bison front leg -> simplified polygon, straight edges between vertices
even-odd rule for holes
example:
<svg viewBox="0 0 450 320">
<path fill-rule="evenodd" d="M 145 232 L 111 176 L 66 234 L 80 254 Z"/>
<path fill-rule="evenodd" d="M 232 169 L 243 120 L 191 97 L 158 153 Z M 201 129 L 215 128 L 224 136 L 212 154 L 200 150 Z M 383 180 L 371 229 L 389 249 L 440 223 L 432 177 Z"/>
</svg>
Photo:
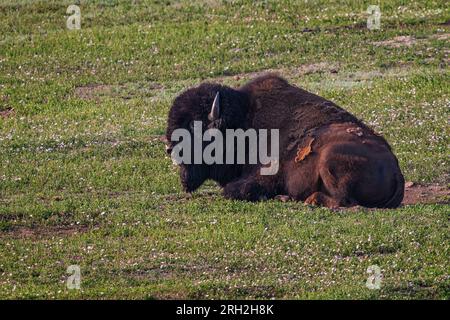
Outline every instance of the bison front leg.
<svg viewBox="0 0 450 320">
<path fill-rule="evenodd" d="M 231 182 L 227 184 L 224 188 L 223 193 L 225 198 L 232 199 L 252 201 L 256 201 L 265 200 L 272 198 L 277 194 L 276 186 L 274 182 L 268 179 L 262 179 L 261 176 L 253 177 L 248 177 L 239 179 Z"/>
</svg>

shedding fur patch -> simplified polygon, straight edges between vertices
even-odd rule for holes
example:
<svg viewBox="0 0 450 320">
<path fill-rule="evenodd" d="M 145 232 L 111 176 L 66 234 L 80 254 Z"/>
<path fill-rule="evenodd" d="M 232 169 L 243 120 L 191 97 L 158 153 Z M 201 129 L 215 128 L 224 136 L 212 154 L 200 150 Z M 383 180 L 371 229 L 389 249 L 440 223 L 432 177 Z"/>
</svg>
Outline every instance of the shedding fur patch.
<svg viewBox="0 0 450 320">
<path fill-rule="evenodd" d="M 299 149 L 297 152 L 297 154 L 294 161 L 297 163 L 305 159 L 312 151 L 312 144 L 315 139 L 316 138 L 311 138 L 307 146 Z"/>
</svg>

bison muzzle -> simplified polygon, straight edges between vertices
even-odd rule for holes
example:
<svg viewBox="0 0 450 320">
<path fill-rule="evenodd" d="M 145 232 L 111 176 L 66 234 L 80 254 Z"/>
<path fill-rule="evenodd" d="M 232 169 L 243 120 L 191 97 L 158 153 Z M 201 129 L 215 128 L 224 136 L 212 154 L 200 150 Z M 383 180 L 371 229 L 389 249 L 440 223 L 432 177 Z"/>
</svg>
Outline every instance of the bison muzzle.
<svg viewBox="0 0 450 320">
<path fill-rule="evenodd" d="M 404 190 L 404 179 L 397 160 L 386 140 L 351 114 L 330 101 L 289 84 L 285 79 L 273 74 L 266 74 L 236 89 L 213 83 L 204 83 L 197 87 L 188 89 L 176 98 L 169 113 L 166 136 L 168 143 L 166 152 L 171 153 L 175 144 L 171 139 L 173 131 L 180 128 L 192 131 L 193 121 L 201 121 L 205 129 L 214 128 L 224 133 L 228 129 L 279 129 L 279 169 L 275 175 L 263 175 L 259 172 L 263 164 L 222 164 L 214 163 L 180 164 L 180 175 L 183 189 L 188 192 L 194 191 L 208 179 L 216 181 L 223 189 L 223 193 L 226 198 L 254 201 L 273 198 L 280 195 L 309 204 L 330 207 L 346 207 L 358 205 L 367 207 L 392 208 L 399 206 L 402 202 Z"/>
</svg>

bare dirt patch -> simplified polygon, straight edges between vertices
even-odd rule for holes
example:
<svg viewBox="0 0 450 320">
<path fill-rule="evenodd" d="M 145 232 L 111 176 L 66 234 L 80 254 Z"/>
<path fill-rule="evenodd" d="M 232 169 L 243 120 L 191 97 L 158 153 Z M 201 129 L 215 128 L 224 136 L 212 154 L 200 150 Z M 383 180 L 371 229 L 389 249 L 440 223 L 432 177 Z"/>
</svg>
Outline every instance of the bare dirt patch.
<svg viewBox="0 0 450 320">
<path fill-rule="evenodd" d="M 29 227 L 23 226 L 13 227 L 9 230 L 5 232 L 0 232 L 0 238 L 6 237 L 11 238 L 39 238 L 37 239 L 46 238 L 50 238 L 58 236 L 69 236 L 87 232 L 88 228 L 87 226 L 73 225 L 75 226 L 45 226 Z"/>
<path fill-rule="evenodd" d="M 450 33 L 442 33 L 440 34 L 435 34 L 429 37 L 432 39 L 441 40 L 448 40 L 450 37 Z"/>
<path fill-rule="evenodd" d="M 320 62 L 318 63 L 306 64 L 295 67 L 288 68 L 266 69 L 265 70 L 252 72 L 235 74 L 236 75 L 223 76 L 207 79 L 212 81 L 221 83 L 230 80 L 249 80 L 268 73 L 273 73 L 281 75 L 285 77 L 293 77 L 317 73 L 338 73 L 339 69 L 337 65 L 326 62 Z"/>
<path fill-rule="evenodd" d="M 390 47 L 391 48 L 410 47 L 414 45 L 431 39 L 438 40 L 442 40 L 444 41 L 449 39 L 450 35 L 450 34 L 446 33 L 438 33 L 433 35 L 432 35 L 424 39 L 416 39 L 415 37 L 411 36 L 398 36 L 391 39 L 384 40 L 382 41 L 372 42 L 373 45 L 378 46 Z"/>
<path fill-rule="evenodd" d="M 106 85 L 101 85 L 93 84 L 91 85 L 83 86 L 75 88 L 75 95 L 81 99 L 90 100 L 97 98 L 98 96 L 106 94 L 111 92 L 111 90 L 112 86 Z"/>
<path fill-rule="evenodd" d="M 370 87 L 374 80 L 385 78 L 395 78 L 407 76 L 414 72 L 412 65 L 406 63 L 391 65 L 385 68 L 373 70 L 349 72 L 341 69 L 338 64 L 323 62 L 307 64 L 286 68 L 270 69 L 233 75 L 229 75 L 203 79 L 203 80 L 225 84 L 227 85 L 238 86 L 243 84 L 247 81 L 268 73 L 275 73 L 292 81 L 301 83 L 308 86 L 308 89 L 317 91 L 335 89 L 351 89 L 355 87 Z M 312 81 L 302 76 L 306 76 L 319 73 L 320 78 Z"/>
<path fill-rule="evenodd" d="M 321 62 L 317 63 L 309 64 L 302 65 L 297 68 L 295 68 L 287 70 L 288 73 L 295 75 L 304 75 L 318 73 L 338 73 L 339 67 L 336 65 L 325 62 Z"/>
<path fill-rule="evenodd" d="M 424 185 L 416 184 L 408 181 L 405 185 L 405 192 L 404 199 L 402 204 L 406 205 L 419 204 L 419 203 L 426 204 L 433 204 L 431 203 L 440 204 L 450 204 L 450 189 L 444 185 L 434 184 Z"/>
<path fill-rule="evenodd" d="M 371 43 L 376 46 L 384 46 L 393 48 L 397 48 L 405 46 L 409 47 L 417 43 L 417 41 L 414 37 L 410 36 L 398 36 L 387 40 L 375 42 Z"/>
</svg>

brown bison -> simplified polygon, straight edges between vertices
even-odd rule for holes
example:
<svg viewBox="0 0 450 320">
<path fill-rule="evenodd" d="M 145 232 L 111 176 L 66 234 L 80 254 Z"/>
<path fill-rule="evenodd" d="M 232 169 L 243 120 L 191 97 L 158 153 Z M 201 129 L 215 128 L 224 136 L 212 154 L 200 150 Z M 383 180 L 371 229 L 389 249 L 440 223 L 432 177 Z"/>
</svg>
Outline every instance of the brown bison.
<svg viewBox="0 0 450 320">
<path fill-rule="evenodd" d="M 182 128 L 192 131 L 193 121 L 201 121 L 205 129 L 214 128 L 223 132 L 227 129 L 279 129 L 279 171 L 273 175 L 261 175 L 259 170 L 264 165 L 260 163 L 254 164 L 180 164 L 181 183 L 185 191 L 191 192 L 198 188 L 206 179 L 212 179 L 222 185 L 224 197 L 252 201 L 273 198 L 279 195 L 310 204 L 334 207 L 362 205 L 366 207 L 393 208 L 401 204 L 404 191 L 404 179 L 397 160 L 386 140 L 351 114 L 330 101 L 289 84 L 285 79 L 273 74 L 266 74 L 236 89 L 218 84 L 208 83 L 187 90 L 176 98 L 170 110 L 166 135 L 168 143 L 166 149 L 170 154 L 176 144 L 170 139 L 175 129 Z"/>
</svg>

